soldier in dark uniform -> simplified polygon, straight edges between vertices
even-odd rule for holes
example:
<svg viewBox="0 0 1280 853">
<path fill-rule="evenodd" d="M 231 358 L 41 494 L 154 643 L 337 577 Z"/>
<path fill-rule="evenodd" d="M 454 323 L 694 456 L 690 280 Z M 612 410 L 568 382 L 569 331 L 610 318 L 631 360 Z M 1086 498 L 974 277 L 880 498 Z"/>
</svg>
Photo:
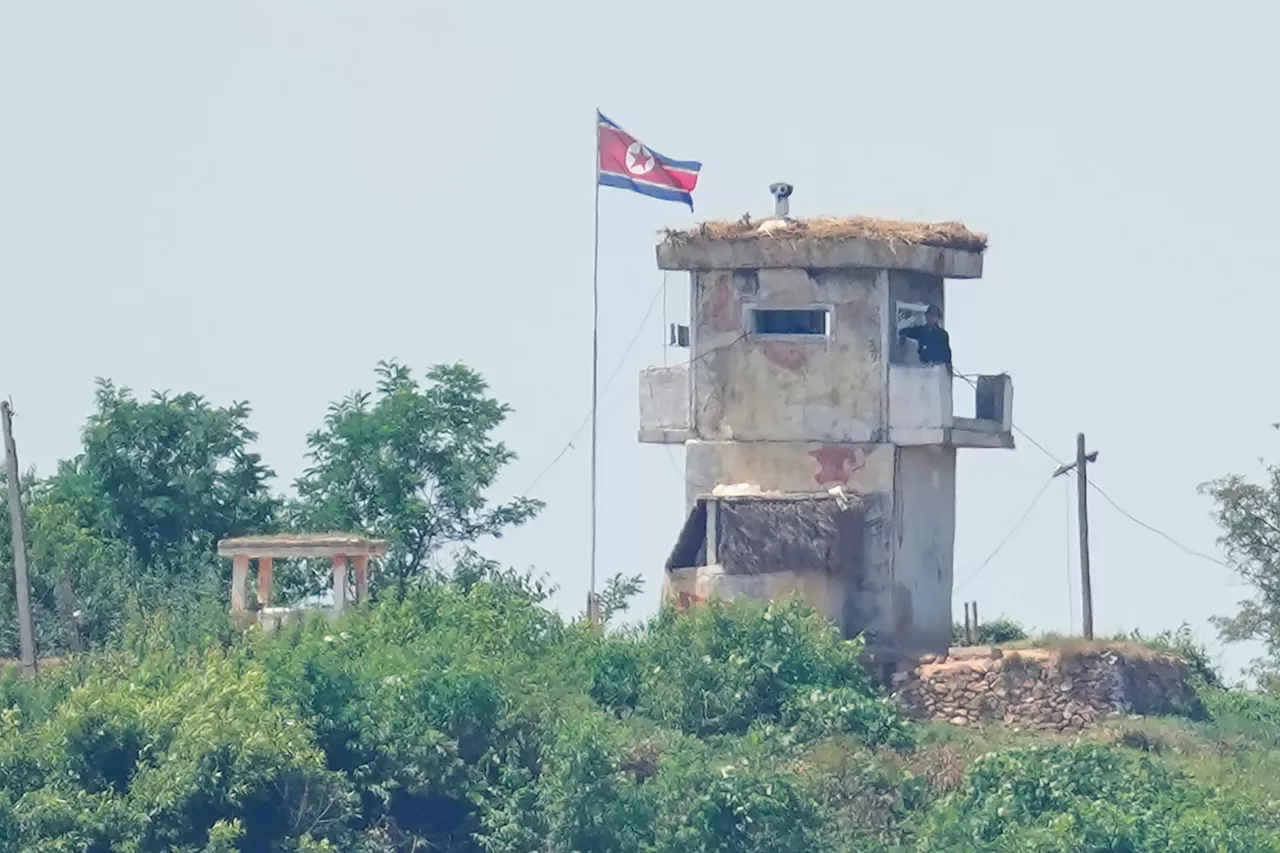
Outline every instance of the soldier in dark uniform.
<svg viewBox="0 0 1280 853">
<path fill-rule="evenodd" d="M 910 327 L 901 331 L 900 336 L 903 340 L 911 339 L 916 341 L 920 363 L 926 365 L 943 364 L 950 370 L 952 366 L 952 357 L 948 333 L 940 326 L 941 310 L 937 305 L 929 305 L 925 313 L 926 324 Z"/>
</svg>

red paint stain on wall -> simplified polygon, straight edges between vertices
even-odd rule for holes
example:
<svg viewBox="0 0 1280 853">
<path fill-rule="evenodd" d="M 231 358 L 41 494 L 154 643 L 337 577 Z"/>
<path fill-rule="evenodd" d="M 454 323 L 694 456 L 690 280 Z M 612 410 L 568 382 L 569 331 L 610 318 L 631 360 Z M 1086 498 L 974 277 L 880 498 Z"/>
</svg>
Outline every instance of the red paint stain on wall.
<svg viewBox="0 0 1280 853">
<path fill-rule="evenodd" d="M 690 593 L 686 591 L 680 591 L 677 597 L 676 609 L 678 612 L 686 610 L 695 605 L 708 603 L 708 598 Z"/>
<path fill-rule="evenodd" d="M 818 462 L 819 469 L 814 478 L 819 485 L 847 484 L 854 473 L 866 465 L 866 454 L 861 448 L 847 445 L 825 445 L 809 454 Z"/>
<path fill-rule="evenodd" d="M 708 324 L 714 331 L 731 331 L 741 327 L 740 315 L 741 311 L 740 302 L 731 281 L 731 277 L 725 274 L 719 274 L 712 287 L 708 305 Z"/>
<path fill-rule="evenodd" d="M 797 346 L 791 346 L 774 342 L 765 342 L 761 348 L 764 356 L 772 363 L 778 366 L 791 371 L 798 371 L 806 365 L 808 360 L 808 353 L 803 349 Z"/>
</svg>

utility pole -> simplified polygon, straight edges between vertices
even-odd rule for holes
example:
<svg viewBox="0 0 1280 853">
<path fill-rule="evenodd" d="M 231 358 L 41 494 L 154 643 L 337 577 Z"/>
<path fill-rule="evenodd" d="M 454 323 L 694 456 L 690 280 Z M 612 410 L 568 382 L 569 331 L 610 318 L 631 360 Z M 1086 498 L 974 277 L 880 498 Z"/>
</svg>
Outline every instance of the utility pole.
<svg viewBox="0 0 1280 853">
<path fill-rule="evenodd" d="M 6 471 L 12 535 L 12 546 L 15 576 L 15 591 L 18 613 L 21 663 L 24 674 L 30 676 L 35 675 L 37 670 L 33 617 L 31 608 L 25 537 L 21 500 L 18 462 L 15 443 L 12 433 L 12 406 L 6 401 L 0 403 L 0 419 L 2 423 L 6 460 Z"/>
<path fill-rule="evenodd" d="M 1087 453 L 1084 433 L 1079 433 L 1077 437 L 1076 459 L 1074 463 L 1061 465 L 1054 473 L 1054 477 L 1062 475 L 1074 469 L 1076 471 L 1078 510 L 1079 554 L 1080 561 L 1083 629 L 1083 637 L 1088 640 L 1092 640 L 1094 636 L 1093 625 L 1093 606 L 1089 551 L 1087 495 L 1088 489 L 1087 465 L 1097 461 L 1097 452 Z"/>
</svg>

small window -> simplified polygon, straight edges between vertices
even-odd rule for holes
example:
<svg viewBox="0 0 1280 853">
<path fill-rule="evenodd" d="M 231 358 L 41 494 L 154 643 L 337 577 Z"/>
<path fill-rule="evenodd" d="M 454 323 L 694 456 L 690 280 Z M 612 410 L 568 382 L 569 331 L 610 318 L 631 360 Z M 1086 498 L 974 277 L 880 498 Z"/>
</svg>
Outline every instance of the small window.
<svg viewBox="0 0 1280 853">
<path fill-rule="evenodd" d="M 751 308 L 749 312 L 749 322 L 748 331 L 753 334 L 762 335 L 812 336 L 827 336 L 829 332 L 829 311 L 823 308 L 789 309 L 769 309 Z"/>
<path fill-rule="evenodd" d="M 926 320 L 925 315 L 929 305 L 922 303 L 912 303 L 898 302 L 896 307 L 897 321 L 897 332 L 900 334 L 908 328 L 925 324 Z"/>
</svg>

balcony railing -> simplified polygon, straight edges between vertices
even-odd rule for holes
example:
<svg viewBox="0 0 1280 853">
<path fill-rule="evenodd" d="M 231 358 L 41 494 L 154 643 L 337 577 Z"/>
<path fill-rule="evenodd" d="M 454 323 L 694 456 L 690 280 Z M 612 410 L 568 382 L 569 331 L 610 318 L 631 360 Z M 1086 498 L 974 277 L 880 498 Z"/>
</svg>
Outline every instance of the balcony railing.
<svg viewBox="0 0 1280 853">
<path fill-rule="evenodd" d="M 639 385 L 639 406 L 640 418 L 639 441 L 647 443 L 683 443 L 691 437 L 689 363 L 665 367 L 652 367 L 641 371 Z"/>
<path fill-rule="evenodd" d="M 889 441 L 901 445 L 946 445 L 960 447 L 1012 447 L 1012 381 L 1006 374 L 973 377 L 971 386 L 969 379 L 952 376 L 944 366 L 891 365 L 889 376 Z M 973 393 L 974 417 L 956 417 L 953 408 L 953 383 L 961 383 L 962 393 Z"/>
<path fill-rule="evenodd" d="M 1010 377 L 1004 374 L 968 378 L 954 377 L 942 366 L 896 365 L 889 366 L 888 441 L 903 446 L 928 445 L 1001 448 L 1013 447 L 1012 424 L 1013 387 Z M 688 363 L 662 367 L 652 367 L 641 371 L 639 379 L 640 442 L 683 444 L 692 437 L 690 372 Z M 953 383 L 959 383 L 960 394 L 972 394 L 973 417 L 957 417 L 953 408 Z"/>
</svg>

